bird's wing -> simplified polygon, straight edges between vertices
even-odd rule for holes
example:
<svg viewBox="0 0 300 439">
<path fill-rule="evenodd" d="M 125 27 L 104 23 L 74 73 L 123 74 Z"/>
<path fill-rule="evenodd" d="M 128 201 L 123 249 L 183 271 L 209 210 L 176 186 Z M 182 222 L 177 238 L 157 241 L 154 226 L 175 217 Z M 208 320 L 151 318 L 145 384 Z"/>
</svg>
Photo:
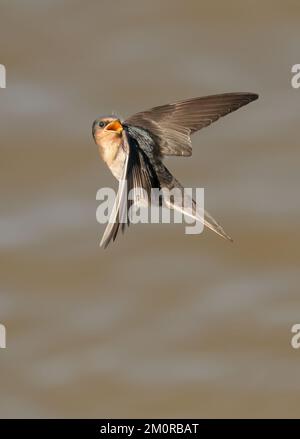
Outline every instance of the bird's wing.
<svg viewBox="0 0 300 439">
<path fill-rule="evenodd" d="M 228 93 L 189 99 L 170 104 L 160 106 L 141 112 L 135 114 L 124 121 L 125 124 L 137 126 L 146 129 L 154 138 L 159 147 L 162 155 L 173 155 L 190 156 L 192 153 L 191 134 L 209 125 L 229 113 L 234 111 L 258 98 L 258 95 L 253 93 Z"/>
<path fill-rule="evenodd" d="M 124 233 L 126 225 L 129 225 L 128 210 L 133 203 L 142 204 L 148 203 L 151 195 L 151 187 L 159 187 L 159 182 L 155 172 L 147 156 L 139 147 L 136 141 L 127 134 L 124 129 L 123 134 L 123 145 L 126 155 L 122 177 L 119 183 L 118 191 L 108 224 L 103 235 L 100 245 L 106 248 L 111 241 L 116 239 L 120 226 Z M 129 192 L 131 196 L 129 198 Z"/>
<path fill-rule="evenodd" d="M 119 181 L 119 185 L 118 192 L 116 196 L 112 211 L 110 215 L 109 221 L 105 230 L 99 246 L 103 246 L 106 248 L 112 239 L 114 240 L 118 232 L 120 221 L 122 224 L 127 221 L 125 214 L 125 205 L 127 197 L 126 184 L 126 176 L 127 172 L 129 155 L 127 154 L 121 179 Z"/>
</svg>

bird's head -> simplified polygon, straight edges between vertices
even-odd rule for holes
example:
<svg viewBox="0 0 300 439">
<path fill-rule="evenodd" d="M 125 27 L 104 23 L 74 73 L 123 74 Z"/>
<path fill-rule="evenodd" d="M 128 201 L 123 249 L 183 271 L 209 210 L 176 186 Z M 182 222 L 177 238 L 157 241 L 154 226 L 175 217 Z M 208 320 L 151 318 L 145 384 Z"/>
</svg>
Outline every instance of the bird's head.
<svg viewBox="0 0 300 439">
<path fill-rule="evenodd" d="M 122 137 L 123 127 L 119 119 L 115 116 L 107 116 L 96 119 L 93 124 L 92 131 L 95 143 L 99 146 L 98 147 L 100 155 L 105 162 L 110 166 L 116 157 L 121 146 L 122 142 Z"/>
<path fill-rule="evenodd" d="M 105 116 L 95 120 L 93 123 L 92 130 L 93 136 L 95 141 L 98 145 L 103 143 L 107 141 L 108 143 L 120 141 L 122 135 L 123 127 L 119 119 L 114 116 Z"/>
</svg>

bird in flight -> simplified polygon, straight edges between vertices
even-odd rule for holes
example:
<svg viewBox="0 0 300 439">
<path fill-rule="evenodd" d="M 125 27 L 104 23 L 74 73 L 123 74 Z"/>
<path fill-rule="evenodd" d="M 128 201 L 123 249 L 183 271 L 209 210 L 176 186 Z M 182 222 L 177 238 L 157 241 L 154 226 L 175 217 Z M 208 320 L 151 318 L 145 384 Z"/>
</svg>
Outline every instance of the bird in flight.
<svg viewBox="0 0 300 439">
<path fill-rule="evenodd" d="M 200 97 L 179 101 L 175 103 L 159 106 L 137 113 L 123 121 L 114 115 L 101 117 L 95 120 L 92 127 L 92 133 L 101 157 L 119 182 L 118 192 L 109 222 L 106 228 L 100 244 L 106 248 L 110 242 L 115 240 L 121 225 L 122 232 L 129 223 L 128 217 L 125 221 L 120 221 L 124 207 L 129 205 L 128 196 L 129 191 L 141 188 L 150 196 L 151 188 L 171 190 L 175 188 L 183 191 L 183 187 L 175 178 L 166 167 L 163 162 L 164 156 L 192 156 L 191 134 L 209 125 L 224 116 L 257 99 L 259 95 L 252 93 L 226 93 L 222 94 Z M 219 223 L 205 210 L 203 216 L 198 213 L 196 203 L 192 199 L 192 216 L 195 220 L 202 221 L 204 225 L 225 239 L 232 240 Z M 178 210 L 185 214 L 184 207 L 173 200 L 164 200 L 168 208 Z"/>
</svg>

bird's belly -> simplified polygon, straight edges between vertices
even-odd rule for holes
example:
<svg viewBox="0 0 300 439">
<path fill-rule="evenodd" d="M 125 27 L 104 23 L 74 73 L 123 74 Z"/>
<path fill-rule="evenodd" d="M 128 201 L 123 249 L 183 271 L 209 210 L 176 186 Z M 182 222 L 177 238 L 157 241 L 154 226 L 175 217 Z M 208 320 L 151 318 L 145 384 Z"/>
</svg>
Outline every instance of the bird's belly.
<svg viewBox="0 0 300 439">
<path fill-rule="evenodd" d="M 110 166 L 109 166 L 112 173 L 115 177 L 116 179 L 121 180 L 123 173 L 124 166 L 126 157 L 125 153 L 122 147 L 120 149 L 114 160 L 111 162 Z"/>
</svg>

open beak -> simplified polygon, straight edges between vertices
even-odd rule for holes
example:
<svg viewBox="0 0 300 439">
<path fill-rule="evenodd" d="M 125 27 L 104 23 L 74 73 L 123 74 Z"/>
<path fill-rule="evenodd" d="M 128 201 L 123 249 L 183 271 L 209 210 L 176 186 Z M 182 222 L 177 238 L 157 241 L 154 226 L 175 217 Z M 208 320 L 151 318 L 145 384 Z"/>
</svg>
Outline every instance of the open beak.
<svg viewBox="0 0 300 439">
<path fill-rule="evenodd" d="M 121 134 L 123 130 L 123 127 L 119 120 L 115 120 L 111 122 L 105 127 L 105 130 L 108 130 L 116 132 L 119 134 Z"/>
</svg>

